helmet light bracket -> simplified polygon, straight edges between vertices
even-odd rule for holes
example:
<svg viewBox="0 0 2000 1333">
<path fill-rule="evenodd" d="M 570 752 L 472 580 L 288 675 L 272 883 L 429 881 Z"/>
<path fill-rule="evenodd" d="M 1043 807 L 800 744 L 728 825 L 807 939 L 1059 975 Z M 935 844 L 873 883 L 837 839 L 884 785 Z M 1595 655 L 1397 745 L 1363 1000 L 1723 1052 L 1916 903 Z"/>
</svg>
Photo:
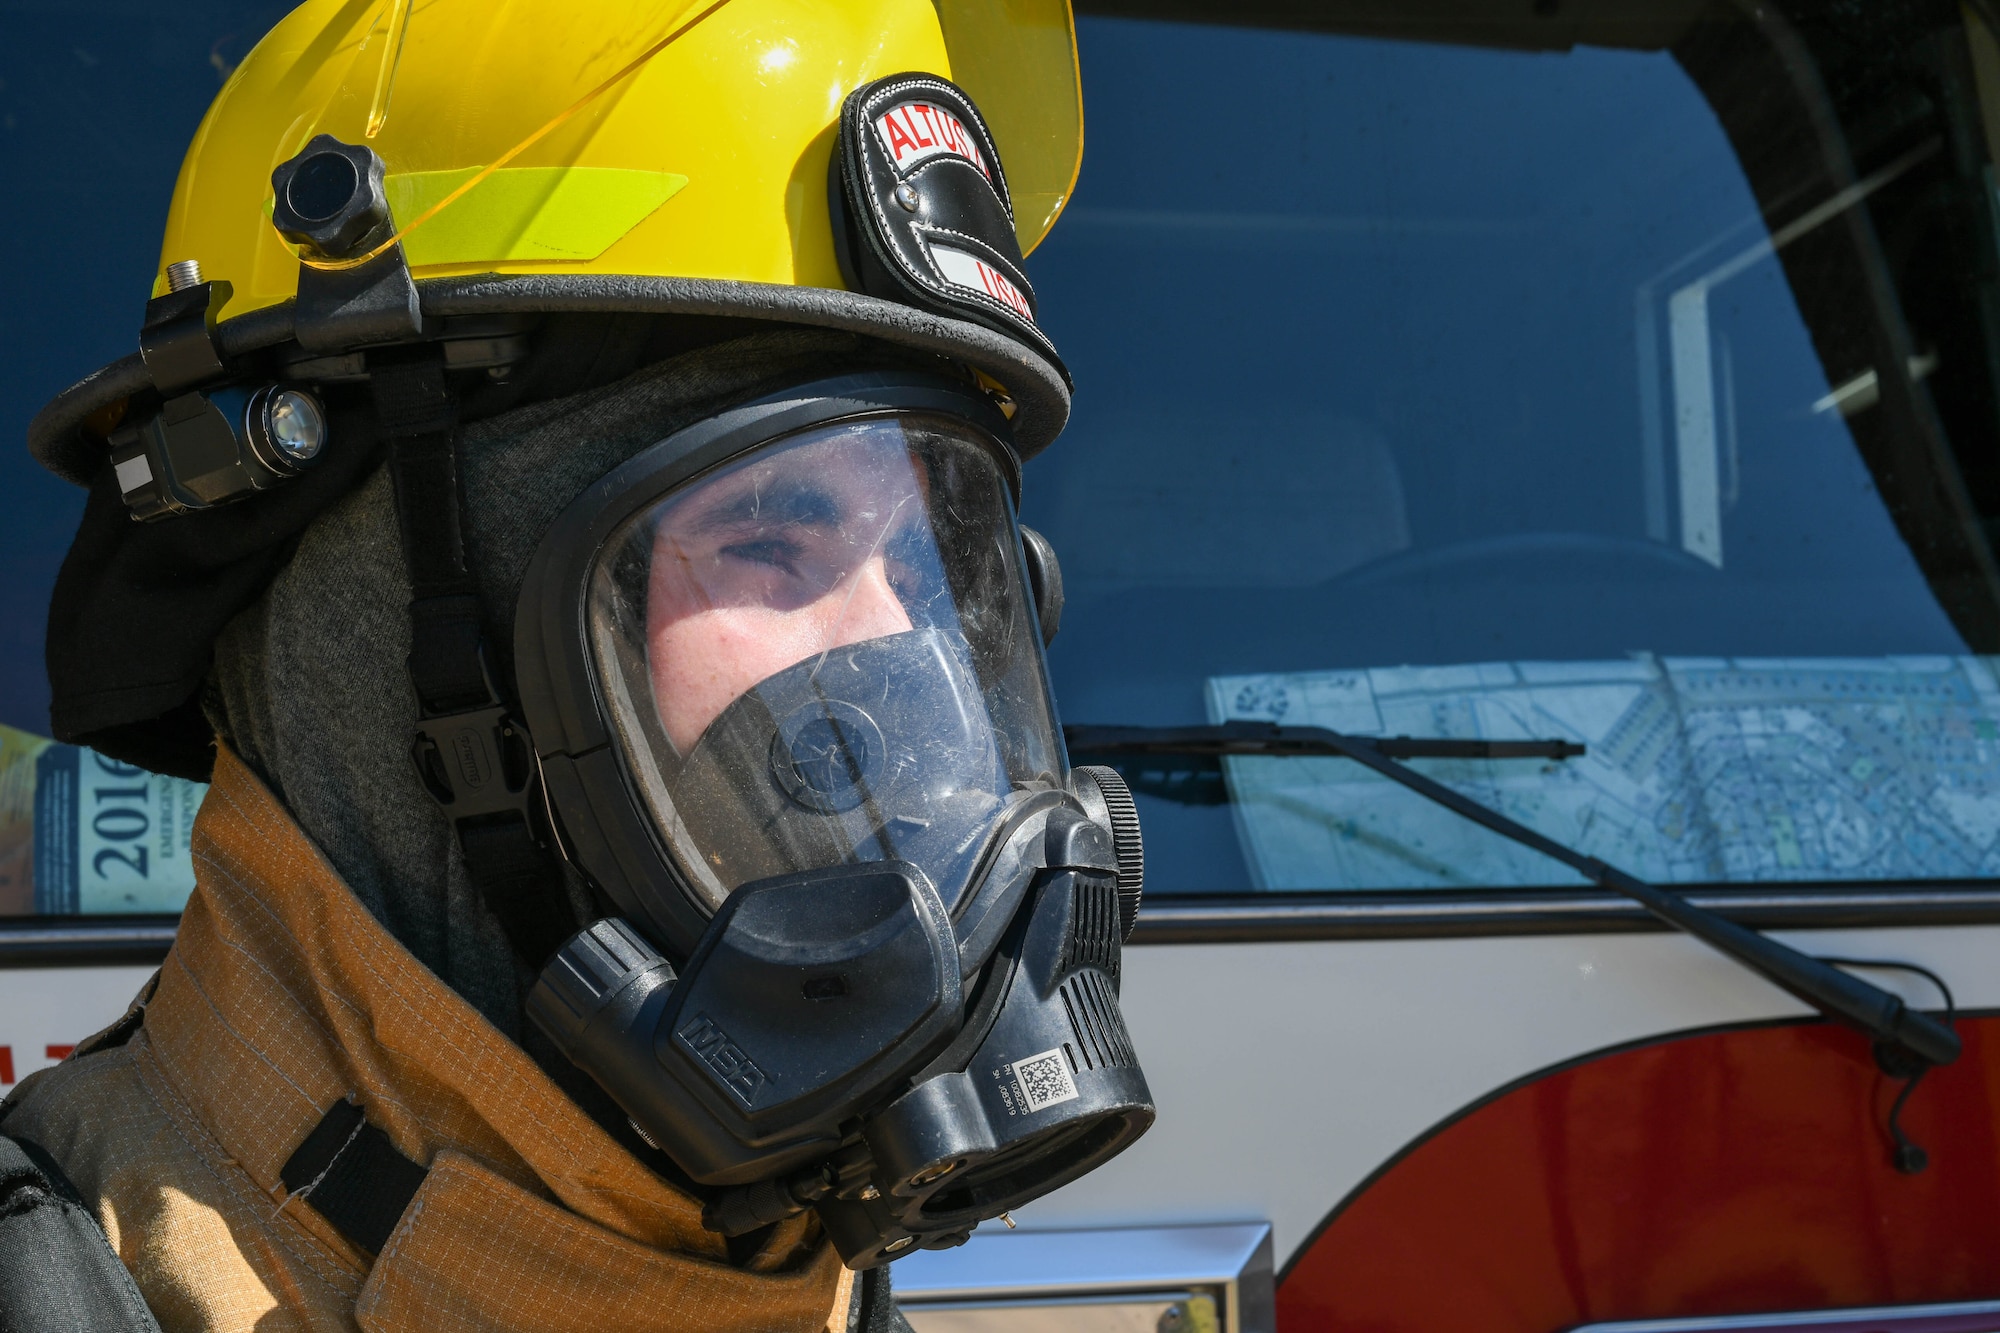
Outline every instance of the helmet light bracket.
<svg viewBox="0 0 2000 1333">
<path fill-rule="evenodd" d="M 221 377 L 226 372 L 214 331 L 221 310 L 234 294 L 230 282 L 210 279 L 149 299 L 139 340 L 141 356 L 153 384 L 163 397 L 172 397 L 199 384 Z"/>
</svg>

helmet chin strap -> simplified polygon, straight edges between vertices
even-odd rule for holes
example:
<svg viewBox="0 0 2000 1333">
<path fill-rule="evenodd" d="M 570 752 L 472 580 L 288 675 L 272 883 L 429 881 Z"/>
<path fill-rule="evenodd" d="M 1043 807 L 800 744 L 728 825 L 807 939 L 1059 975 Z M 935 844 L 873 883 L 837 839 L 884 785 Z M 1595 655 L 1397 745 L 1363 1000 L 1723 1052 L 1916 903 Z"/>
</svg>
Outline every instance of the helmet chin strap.
<svg viewBox="0 0 2000 1333">
<path fill-rule="evenodd" d="M 537 970 L 578 927 L 566 895 L 562 865 L 537 817 L 540 796 L 532 744 L 492 682 L 484 647 L 477 588 L 467 560 L 460 474 L 457 402 L 445 378 L 441 354 L 433 345 L 373 352 L 369 356 L 371 390 L 380 433 L 388 449 L 404 561 L 411 587 L 409 675 L 420 703 L 411 752 L 423 785 L 450 819 L 473 885 L 499 921 L 517 955 Z"/>
</svg>

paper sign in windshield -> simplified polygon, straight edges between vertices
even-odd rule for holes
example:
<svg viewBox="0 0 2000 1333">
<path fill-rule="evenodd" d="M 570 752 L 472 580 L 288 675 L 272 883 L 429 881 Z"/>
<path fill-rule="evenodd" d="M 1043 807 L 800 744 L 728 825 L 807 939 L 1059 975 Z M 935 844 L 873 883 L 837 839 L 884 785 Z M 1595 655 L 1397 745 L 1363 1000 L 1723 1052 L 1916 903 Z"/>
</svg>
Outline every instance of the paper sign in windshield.
<svg viewBox="0 0 2000 1333">
<path fill-rule="evenodd" d="M 1551 738 L 1585 742 L 1587 755 L 1569 760 L 1420 760 L 1413 766 L 1561 842 L 1654 882 L 1677 883 L 1983 878 L 2000 875 L 2000 687 L 1992 658 L 1694 659 L 1642 656 L 1608 661 L 1508 662 L 1220 677 L 1208 681 L 1210 720 L 1253 719 L 1372 735 L 1501 740 Z M 1234 757 L 1222 761 L 1241 841 L 1255 884 L 1268 890 L 1559 885 L 1583 882 L 1564 867 L 1484 830 L 1343 759 Z"/>
</svg>

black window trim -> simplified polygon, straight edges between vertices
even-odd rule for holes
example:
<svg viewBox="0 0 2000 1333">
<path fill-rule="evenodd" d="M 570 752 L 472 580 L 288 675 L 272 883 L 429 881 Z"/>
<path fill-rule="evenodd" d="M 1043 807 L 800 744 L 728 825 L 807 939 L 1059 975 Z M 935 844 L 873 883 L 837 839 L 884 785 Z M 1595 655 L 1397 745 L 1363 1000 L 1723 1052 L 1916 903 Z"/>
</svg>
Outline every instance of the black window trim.
<svg viewBox="0 0 2000 1333">
<path fill-rule="evenodd" d="M 1593 887 L 1564 888 L 1302 892 L 1284 891 L 1202 895 L 1148 895 L 1131 942 L 1148 945 L 1617 933 L 1669 929 L 1632 900 Z M 1759 929 L 1847 929 L 2000 924 L 2000 880 L 1892 881 L 1673 885 L 1693 902 L 1740 924 Z"/>
<path fill-rule="evenodd" d="M 1593 888 L 1559 888 L 1300 892 L 1288 891 L 1152 895 L 1145 900 L 1131 944 L 1142 946 L 1662 932 L 1668 929 L 1631 900 Z M 2000 879 L 1676 885 L 1695 903 L 1751 928 L 1784 930 L 1877 929 L 2000 924 Z M 158 964 L 165 958 L 179 923 L 175 914 L 0 918 L 0 969 Z"/>
<path fill-rule="evenodd" d="M 29 916 L 0 918 L 0 969 L 133 965 L 157 965 L 164 960 L 178 927 L 179 914 L 135 914 L 114 916 Z"/>
</svg>

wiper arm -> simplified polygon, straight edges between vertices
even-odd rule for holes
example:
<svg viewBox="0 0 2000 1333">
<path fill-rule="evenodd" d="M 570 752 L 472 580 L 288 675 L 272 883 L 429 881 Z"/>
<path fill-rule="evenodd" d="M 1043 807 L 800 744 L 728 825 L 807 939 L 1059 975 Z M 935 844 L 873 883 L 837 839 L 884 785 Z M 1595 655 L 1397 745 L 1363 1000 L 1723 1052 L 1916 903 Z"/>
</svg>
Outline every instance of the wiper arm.
<svg viewBox="0 0 2000 1333">
<path fill-rule="evenodd" d="M 1563 740 L 1502 741 L 1350 736 L 1314 727 L 1286 727 L 1266 723 L 1235 721 L 1212 726 L 1178 727 L 1144 727 L 1081 725 L 1064 727 L 1069 749 L 1096 754 L 1121 753 L 1210 756 L 1241 755 L 1308 757 L 1346 757 L 1352 747 L 1365 747 L 1386 758 L 1471 758 L 1480 759 L 1535 758 L 1563 759 L 1585 755 L 1585 745 Z"/>
<path fill-rule="evenodd" d="M 1213 726 L 1159 727 L 1066 726 L 1067 743 L 1073 751 L 1110 756 L 1121 754 L 1244 755 L 1349 758 L 1466 819 L 1574 869 L 1594 883 L 1632 898 L 1654 915 L 1760 975 L 1828 1017 L 1844 1022 L 1931 1065 L 1949 1064 L 1959 1056 L 1962 1043 L 1949 1026 L 1905 1005 L 1899 997 L 1866 981 L 1548 837 L 1404 765 L 1401 757 L 1566 758 L 1584 753 L 1584 746 L 1560 740 L 1502 741 L 1457 741 L 1353 736 L 1318 727 L 1289 727 L 1242 721 Z"/>
</svg>

